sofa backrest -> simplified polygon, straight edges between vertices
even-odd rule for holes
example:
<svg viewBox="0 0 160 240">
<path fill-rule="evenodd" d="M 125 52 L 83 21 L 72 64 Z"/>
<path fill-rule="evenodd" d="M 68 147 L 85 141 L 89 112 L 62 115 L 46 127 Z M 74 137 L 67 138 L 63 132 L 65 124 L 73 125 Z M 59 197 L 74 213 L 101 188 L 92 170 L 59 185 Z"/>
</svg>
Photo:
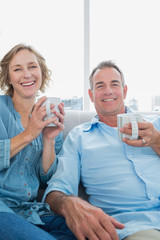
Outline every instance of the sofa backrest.
<svg viewBox="0 0 160 240">
<path fill-rule="evenodd" d="M 79 110 L 65 110 L 65 117 L 64 124 L 65 128 L 63 132 L 64 138 L 65 140 L 65 138 L 71 129 L 80 124 L 86 122 L 91 121 L 93 116 L 97 114 L 96 113 L 95 111 Z"/>
</svg>

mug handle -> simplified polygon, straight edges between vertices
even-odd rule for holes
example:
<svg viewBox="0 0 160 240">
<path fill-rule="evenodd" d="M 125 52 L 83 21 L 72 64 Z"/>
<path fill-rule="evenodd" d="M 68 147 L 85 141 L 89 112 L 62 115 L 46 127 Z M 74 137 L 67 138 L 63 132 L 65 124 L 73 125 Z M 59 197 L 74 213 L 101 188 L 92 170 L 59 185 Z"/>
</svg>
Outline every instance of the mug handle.
<svg viewBox="0 0 160 240">
<path fill-rule="evenodd" d="M 137 121 L 133 120 L 131 121 L 132 129 L 132 133 L 131 140 L 137 140 L 138 138 L 138 126 Z"/>
</svg>

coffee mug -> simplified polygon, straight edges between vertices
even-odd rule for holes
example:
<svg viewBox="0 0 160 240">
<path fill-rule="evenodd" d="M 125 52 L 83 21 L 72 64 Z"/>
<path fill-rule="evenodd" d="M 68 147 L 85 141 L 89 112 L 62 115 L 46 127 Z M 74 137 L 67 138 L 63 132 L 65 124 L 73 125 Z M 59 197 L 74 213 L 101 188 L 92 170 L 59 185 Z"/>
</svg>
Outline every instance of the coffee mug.
<svg viewBox="0 0 160 240">
<path fill-rule="evenodd" d="M 45 120 L 49 119 L 55 116 L 55 114 L 53 113 L 51 113 L 50 105 L 53 104 L 55 105 L 54 110 L 55 108 L 55 111 L 59 112 L 59 110 L 58 106 L 60 103 L 60 98 L 56 97 L 47 97 L 46 101 L 42 104 L 42 106 L 45 105 L 46 107 L 46 112 L 47 114 L 45 118 L 43 119 Z M 51 123 L 47 125 L 48 128 L 48 126 L 50 127 L 57 126 L 53 123 Z M 58 118 L 57 120 L 59 120 Z"/>
<path fill-rule="evenodd" d="M 130 140 L 134 140 L 138 139 L 138 126 L 137 122 L 142 122 L 142 115 L 139 113 L 128 113 L 124 114 L 118 114 L 117 117 L 117 123 L 119 139 L 121 140 L 125 137 L 129 138 Z M 131 123 L 132 127 L 132 135 L 127 135 L 123 133 L 120 132 L 120 128 L 124 127 L 125 124 L 129 124 L 127 123 Z"/>
</svg>

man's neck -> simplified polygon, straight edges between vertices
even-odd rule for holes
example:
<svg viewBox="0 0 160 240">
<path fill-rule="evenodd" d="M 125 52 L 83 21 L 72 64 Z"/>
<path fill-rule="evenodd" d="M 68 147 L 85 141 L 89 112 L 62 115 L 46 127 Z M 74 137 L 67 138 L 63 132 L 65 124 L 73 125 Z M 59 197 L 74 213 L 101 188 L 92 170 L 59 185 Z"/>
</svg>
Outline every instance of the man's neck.
<svg viewBox="0 0 160 240">
<path fill-rule="evenodd" d="M 98 114 L 99 118 L 99 120 L 109 126 L 113 127 L 117 127 L 117 116 L 118 114 L 122 114 L 126 113 L 127 109 L 126 106 L 122 111 L 118 113 L 108 114 Z"/>
<path fill-rule="evenodd" d="M 99 117 L 99 120 L 109 126 L 113 127 L 117 127 L 117 115 L 115 116 L 103 116 Z"/>
</svg>

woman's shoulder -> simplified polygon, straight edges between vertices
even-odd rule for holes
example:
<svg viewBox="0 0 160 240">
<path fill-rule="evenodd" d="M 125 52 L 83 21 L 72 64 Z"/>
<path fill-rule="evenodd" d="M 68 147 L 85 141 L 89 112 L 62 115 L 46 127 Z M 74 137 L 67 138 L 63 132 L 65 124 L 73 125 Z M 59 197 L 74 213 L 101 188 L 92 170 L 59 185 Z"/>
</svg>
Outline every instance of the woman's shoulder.
<svg viewBox="0 0 160 240">
<path fill-rule="evenodd" d="M 0 101 L 1 103 L 6 105 L 8 101 L 9 98 L 11 98 L 7 95 L 0 95 Z"/>
<path fill-rule="evenodd" d="M 3 113 L 7 108 L 8 110 L 8 104 L 10 100 L 10 96 L 4 95 L 0 95 L 0 111 Z"/>
</svg>

